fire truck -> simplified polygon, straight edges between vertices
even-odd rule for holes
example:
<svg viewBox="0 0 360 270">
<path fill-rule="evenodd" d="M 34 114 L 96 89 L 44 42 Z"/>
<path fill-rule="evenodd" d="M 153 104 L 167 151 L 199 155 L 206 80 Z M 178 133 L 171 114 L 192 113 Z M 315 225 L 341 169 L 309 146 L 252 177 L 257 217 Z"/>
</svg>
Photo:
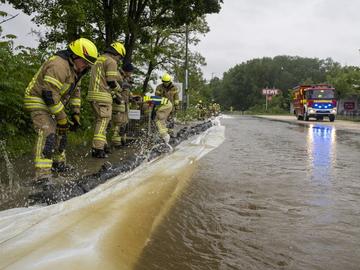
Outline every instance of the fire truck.
<svg viewBox="0 0 360 270">
<path fill-rule="evenodd" d="M 328 84 L 317 84 L 315 85 L 304 85 L 296 86 L 293 90 L 293 102 L 294 114 L 298 120 L 302 120 L 307 121 L 311 118 L 315 118 L 317 120 L 323 120 L 324 117 L 328 117 L 331 123 L 333 122 L 337 113 L 335 94 L 335 88 Z"/>
</svg>

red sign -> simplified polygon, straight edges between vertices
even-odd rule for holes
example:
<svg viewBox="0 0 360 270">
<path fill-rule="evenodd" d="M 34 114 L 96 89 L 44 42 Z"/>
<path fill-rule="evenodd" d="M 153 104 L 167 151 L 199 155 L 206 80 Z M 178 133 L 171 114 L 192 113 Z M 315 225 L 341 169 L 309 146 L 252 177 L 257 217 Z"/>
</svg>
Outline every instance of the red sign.
<svg viewBox="0 0 360 270">
<path fill-rule="evenodd" d="M 344 102 L 344 109 L 348 111 L 354 110 L 355 108 L 355 102 Z"/>
<path fill-rule="evenodd" d="M 278 95 L 280 92 L 280 90 L 278 89 L 269 89 L 265 88 L 267 89 L 262 89 L 262 93 L 263 95 L 272 96 Z"/>
</svg>

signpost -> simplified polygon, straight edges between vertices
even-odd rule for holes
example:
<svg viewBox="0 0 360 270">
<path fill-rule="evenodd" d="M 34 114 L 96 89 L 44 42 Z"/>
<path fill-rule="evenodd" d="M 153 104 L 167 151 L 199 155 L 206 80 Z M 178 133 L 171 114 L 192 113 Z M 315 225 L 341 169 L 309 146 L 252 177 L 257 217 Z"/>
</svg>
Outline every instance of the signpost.
<svg viewBox="0 0 360 270">
<path fill-rule="evenodd" d="M 262 95 L 266 96 L 265 97 L 266 102 L 266 106 L 265 111 L 267 111 L 268 105 L 268 100 L 271 100 L 272 96 L 275 96 L 279 94 L 280 92 L 280 90 L 279 89 L 271 88 L 272 89 L 268 88 L 264 88 L 266 89 L 262 89 Z"/>
</svg>

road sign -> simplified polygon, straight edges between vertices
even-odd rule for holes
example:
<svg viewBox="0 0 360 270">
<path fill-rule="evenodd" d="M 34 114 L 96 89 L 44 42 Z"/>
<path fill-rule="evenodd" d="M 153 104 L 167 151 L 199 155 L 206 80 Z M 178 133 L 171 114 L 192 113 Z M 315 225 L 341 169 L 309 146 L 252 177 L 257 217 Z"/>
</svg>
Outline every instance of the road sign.
<svg viewBox="0 0 360 270">
<path fill-rule="evenodd" d="M 278 89 L 271 89 L 265 88 L 267 89 L 262 89 L 262 94 L 268 96 L 274 96 L 279 94 L 280 92 L 280 90 Z"/>
</svg>

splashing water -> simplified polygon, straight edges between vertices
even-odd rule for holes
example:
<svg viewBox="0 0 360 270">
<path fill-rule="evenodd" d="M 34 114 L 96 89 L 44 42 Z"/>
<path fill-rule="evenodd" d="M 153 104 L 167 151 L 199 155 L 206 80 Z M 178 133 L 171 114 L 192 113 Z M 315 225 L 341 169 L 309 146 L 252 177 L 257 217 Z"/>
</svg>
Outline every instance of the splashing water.
<svg viewBox="0 0 360 270">
<path fill-rule="evenodd" d="M 14 168 L 11 162 L 10 161 L 8 154 L 6 150 L 6 145 L 4 140 L 0 140 L 0 152 L 3 157 L 5 161 L 7 174 L 8 178 L 8 184 L 10 188 L 13 186 L 14 182 Z M 6 183 L 1 183 L 1 178 L 0 180 L 0 184 L 4 184 Z"/>
</svg>

